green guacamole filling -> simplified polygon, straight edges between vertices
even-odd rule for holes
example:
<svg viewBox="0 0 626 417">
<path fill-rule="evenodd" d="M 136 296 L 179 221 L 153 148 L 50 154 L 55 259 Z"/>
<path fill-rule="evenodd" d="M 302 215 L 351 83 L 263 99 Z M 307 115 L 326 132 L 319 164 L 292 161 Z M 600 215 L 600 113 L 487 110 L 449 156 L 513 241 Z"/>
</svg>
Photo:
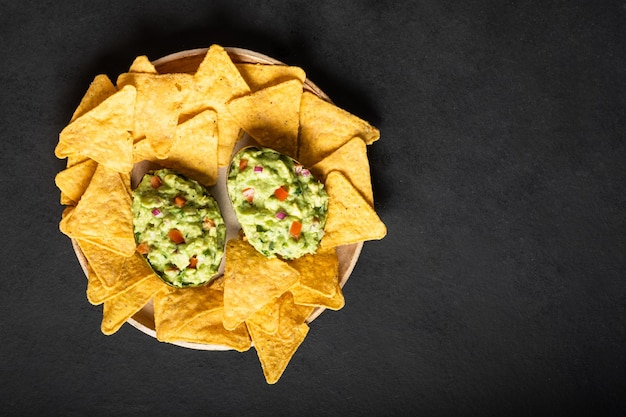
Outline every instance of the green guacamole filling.
<svg viewBox="0 0 626 417">
<path fill-rule="evenodd" d="M 308 170 L 291 158 L 268 148 L 250 147 L 239 151 L 232 160 L 228 173 L 227 188 L 236 216 L 249 243 L 258 251 L 267 257 L 280 257 L 286 259 L 293 259 L 315 252 L 323 235 L 328 205 L 328 197 L 323 185 Z"/>
<path fill-rule="evenodd" d="M 197 286 L 208 282 L 217 274 L 224 252 L 226 226 L 220 212 L 218 204 L 205 188 L 197 182 L 168 169 L 162 169 L 146 173 L 133 193 L 132 208 L 134 231 L 138 252 L 144 255 L 156 273 L 167 283 L 175 287 Z"/>
</svg>

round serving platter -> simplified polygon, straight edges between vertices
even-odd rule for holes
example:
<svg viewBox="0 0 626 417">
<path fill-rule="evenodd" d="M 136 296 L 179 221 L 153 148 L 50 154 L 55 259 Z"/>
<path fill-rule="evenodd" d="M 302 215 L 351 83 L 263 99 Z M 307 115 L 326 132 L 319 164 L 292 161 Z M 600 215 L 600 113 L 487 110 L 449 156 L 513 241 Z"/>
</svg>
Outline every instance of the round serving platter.
<svg viewBox="0 0 626 417">
<path fill-rule="evenodd" d="M 152 62 L 159 73 L 194 73 L 206 54 L 209 48 L 201 48 L 179 52 L 163 57 Z M 218 202 L 227 227 L 227 240 L 238 235 L 240 226 L 236 218 L 229 199 L 226 188 L 226 167 L 220 167 L 218 171 L 218 180 L 215 186 L 208 188 L 211 193 Z M 355 266 L 363 246 L 363 242 L 340 246 L 337 250 L 339 269 L 339 284 L 343 288 L 350 276 Z M 240 48 L 224 47 L 234 63 L 253 63 L 275 65 L 286 65 L 281 62 L 268 56 L 252 51 Z M 156 338 L 153 306 L 151 301 L 129 319 L 128 323 L 149 336 Z M 131 176 L 131 184 L 134 188 L 146 172 L 159 167 L 146 161 L 135 164 Z M 231 350 L 227 346 L 182 342 L 178 342 L 174 345 L 188 348 L 202 350 Z M 88 275 L 88 261 L 73 238 L 72 245 L 81 266 L 86 276 Z M 304 82 L 303 88 L 330 102 L 330 98 L 312 82 L 307 78 Z M 242 138 L 236 145 L 233 154 L 243 147 L 256 144 L 249 135 L 244 134 Z M 306 320 L 309 324 L 326 309 L 318 306 Z M 224 260 L 222 260 L 220 275 L 224 269 Z"/>
</svg>

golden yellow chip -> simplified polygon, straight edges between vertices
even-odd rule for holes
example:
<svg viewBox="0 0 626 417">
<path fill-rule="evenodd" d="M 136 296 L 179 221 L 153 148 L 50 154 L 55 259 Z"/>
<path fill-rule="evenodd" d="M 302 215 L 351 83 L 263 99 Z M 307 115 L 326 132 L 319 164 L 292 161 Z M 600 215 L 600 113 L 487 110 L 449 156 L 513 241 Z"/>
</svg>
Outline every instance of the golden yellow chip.
<svg viewBox="0 0 626 417">
<path fill-rule="evenodd" d="M 279 306 L 279 320 L 278 329 L 275 333 L 274 337 L 282 340 L 289 341 L 293 340 L 297 335 L 297 330 L 300 325 L 305 323 L 314 310 L 316 306 L 306 306 L 296 304 L 292 293 L 288 291 L 280 297 L 277 303 Z"/>
<path fill-rule="evenodd" d="M 382 239 L 386 234 L 386 227 L 372 207 L 340 171 L 331 171 L 327 176 L 325 185 L 329 198 L 327 217 L 325 228 L 325 233 L 320 243 L 322 248 L 330 248 L 342 245 L 355 243 L 360 241 Z"/>
<path fill-rule="evenodd" d="M 340 171 L 363 196 L 372 207 L 373 205 L 373 194 L 371 182 L 370 169 L 365 142 L 359 138 L 353 138 L 345 144 L 322 160 L 311 167 L 311 171 L 317 176 L 325 181 L 326 175 L 333 170 Z"/>
<path fill-rule="evenodd" d="M 237 239 L 231 239 L 227 244 L 225 253 L 226 263 L 224 278 L 224 327 L 229 330 L 234 329 L 254 313 L 262 308 L 271 301 L 279 297 L 298 281 L 299 273 L 284 262 L 276 258 L 266 258 L 245 241 Z"/>
<path fill-rule="evenodd" d="M 73 155 L 81 155 L 92 159 L 118 172 L 130 172 L 133 166 L 132 155 L 132 137 L 129 132 L 133 129 L 136 91 L 133 86 L 127 86 L 106 99 L 96 107 L 75 120 L 63 129 L 59 136 L 59 142 L 55 150 L 55 155 L 61 159 Z"/>
<path fill-rule="evenodd" d="M 246 319 L 246 323 L 253 323 L 262 329 L 265 333 L 274 334 L 278 329 L 280 309 L 280 304 L 279 300 L 273 300 L 254 313 Z"/>
<path fill-rule="evenodd" d="M 293 338 L 289 340 L 274 337 L 273 335 L 264 333 L 262 329 L 253 324 L 248 324 L 248 329 L 254 346 L 261 364 L 264 375 L 268 384 L 274 384 L 279 380 L 291 359 L 300 345 L 304 340 L 309 330 L 308 324 L 302 323 L 293 329 Z"/>
<path fill-rule="evenodd" d="M 236 67 L 252 91 L 256 91 L 265 88 L 291 80 L 296 79 L 303 83 L 306 77 L 304 70 L 298 66 L 278 65 L 274 65 L 255 63 L 235 63 Z"/>
<path fill-rule="evenodd" d="M 181 289 L 168 287 L 166 290 L 160 292 L 154 298 L 154 312 L 156 335 L 158 340 L 164 341 L 169 340 L 176 335 L 180 328 L 200 314 L 223 308 L 223 292 L 204 286 Z"/>
<path fill-rule="evenodd" d="M 60 226 L 63 233 L 72 238 L 85 240 L 119 254 L 123 256 L 131 256 L 135 251 L 135 242 L 134 238 L 131 208 L 131 198 L 128 191 L 130 187 L 129 178 L 107 168 L 100 164 L 96 169 L 89 185 L 71 215 L 63 219 Z"/>
<path fill-rule="evenodd" d="M 208 109 L 179 125 L 176 131 L 176 138 L 166 159 L 157 159 L 148 140 L 144 139 L 137 141 L 134 145 L 134 161 L 148 160 L 157 163 L 161 166 L 173 169 L 197 181 L 206 186 L 214 185 L 217 181 L 218 167 L 217 153 L 218 143 L 218 138 L 216 114 L 213 110 Z"/>
<path fill-rule="evenodd" d="M 289 265 L 300 272 L 299 285 L 308 289 L 321 296 L 330 297 L 334 295 L 336 291 L 338 279 L 338 268 L 339 264 L 336 252 L 334 248 L 329 250 L 319 250 L 314 254 L 307 254 L 299 258 L 289 261 Z"/>
<path fill-rule="evenodd" d="M 145 260 L 138 254 L 130 257 L 126 257 L 122 263 L 121 273 L 112 287 L 107 287 L 104 283 L 102 271 L 99 273 L 93 268 L 96 279 L 94 280 L 90 278 L 88 281 L 87 296 L 89 302 L 94 305 L 98 305 L 115 296 L 127 291 L 146 277 L 154 273 L 146 264 Z"/>
<path fill-rule="evenodd" d="M 71 122 L 96 107 L 106 99 L 115 93 L 117 89 L 107 75 L 103 74 L 98 74 L 91 83 L 87 91 L 81 100 L 71 119 Z"/>
<path fill-rule="evenodd" d="M 155 273 L 142 280 L 131 288 L 105 301 L 103 307 L 103 319 L 101 325 L 101 330 L 104 334 L 109 335 L 114 333 L 131 317 L 140 310 L 160 291 L 166 289 L 166 285 Z"/>
<path fill-rule="evenodd" d="M 118 88 L 130 85 L 135 87 L 137 91 L 133 132 L 134 139 L 144 135 L 149 142 L 157 158 L 162 159 L 167 157 L 170 149 L 175 138 L 177 125 L 183 102 L 185 87 L 191 82 L 191 76 L 187 76 L 189 80 L 185 80 L 185 74 L 156 74 L 131 72 L 119 75 L 117 82 Z"/>
<path fill-rule="evenodd" d="M 143 55 L 135 58 L 129 69 L 129 72 L 142 73 L 157 74 L 157 71 L 153 64 L 150 61 L 147 56 Z"/>
<path fill-rule="evenodd" d="M 165 341 L 172 342 L 186 342 L 220 346 L 233 349 L 240 352 L 247 351 L 251 346 L 251 340 L 246 325 L 242 324 L 231 330 L 226 330 L 222 325 L 223 309 L 218 309 L 211 311 L 202 313 L 196 316 L 190 321 L 181 327 L 172 338 Z"/>
<path fill-rule="evenodd" d="M 241 137 L 241 130 L 232 117 L 228 115 L 226 103 L 236 97 L 249 93 L 250 89 L 235 66 L 227 52 L 220 45 L 211 45 L 193 77 L 193 82 L 186 96 L 182 111 L 182 118 L 191 117 L 209 108 L 217 111 L 219 141 L 218 146 L 218 162 L 220 166 L 226 166 L 230 161 L 232 151 L 235 144 Z"/>
<path fill-rule="evenodd" d="M 295 158 L 297 154 L 300 101 L 302 94 L 302 82 L 298 80 L 290 80 L 285 82 L 265 88 L 235 99 L 228 104 L 228 109 L 244 131 L 254 138 L 260 145 L 268 147 Z"/>
<path fill-rule="evenodd" d="M 335 290 L 332 295 L 328 296 L 326 295 L 322 295 L 318 292 L 298 284 L 294 285 L 289 291 L 293 294 L 294 302 L 299 305 L 314 307 L 321 307 L 336 311 L 342 309 L 345 305 L 345 301 L 342 290 L 337 282 L 335 285 Z"/>
<path fill-rule="evenodd" d="M 380 132 L 374 126 L 352 114 L 320 98 L 312 93 L 305 91 L 302 96 L 300 114 L 299 154 L 297 159 L 306 166 L 312 166 L 355 137 L 360 137 L 366 144 L 370 144 L 380 138 Z"/>
<path fill-rule="evenodd" d="M 98 164 L 96 161 L 90 159 L 86 159 L 58 173 L 55 178 L 55 182 L 57 186 L 61 191 L 61 203 L 65 205 L 74 205 L 78 202 L 88 186 Z"/>
</svg>

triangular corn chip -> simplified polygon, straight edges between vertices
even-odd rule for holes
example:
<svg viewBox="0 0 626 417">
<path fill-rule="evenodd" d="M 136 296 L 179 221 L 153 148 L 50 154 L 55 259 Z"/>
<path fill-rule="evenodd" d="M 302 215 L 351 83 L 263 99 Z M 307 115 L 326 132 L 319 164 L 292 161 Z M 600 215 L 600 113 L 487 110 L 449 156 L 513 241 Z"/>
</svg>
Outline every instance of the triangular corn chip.
<svg viewBox="0 0 626 417">
<path fill-rule="evenodd" d="M 153 64 L 150 61 L 146 55 L 137 56 L 134 60 L 129 69 L 129 72 L 142 73 L 157 74 L 157 71 Z"/>
<path fill-rule="evenodd" d="M 331 103 L 324 100 L 310 92 L 306 91 L 302 95 L 300 114 L 300 128 L 298 160 L 306 166 L 312 166 L 355 137 L 360 137 L 366 144 L 370 144 L 380 138 L 380 132 L 367 122 Z"/>
<path fill-rule="evenodd" d="M 55 182 L 57 186 L 61 191 L 61 203 L 66 205 L 75 204 L 79 201 L 89 184 L 98 164 L 96 161 L 89 159 L 85 159 L 85 160 L 70 167 L 58 173 L 55 178 Z"/>
<path fill-rule="evenodd" d="M 129 132 L 133 129 L 136 91 L 133 86 L 127 86 L 106 99 L 96 107 L 75 120 L 62 130 L 59 136 L 59 142 L 55 150 L 55 155 L 60 158 L 76 154 L 88 157 L 118 172 L 130 172 L 133 164 L 132 157 L 132 137 Z"/>
<path fill-rule="evenodd" d="M 245 241 L 237 239 L 231 239 L 226 245 L 226 266 L 224 276 L 224 328 L 232 330 L 265 305 L 280 296 L 298 281 L 299 273 L 284 262 L 276 258 L 266 258 Z"/>
<path fill-rule="evenodd" d="M 300 101 L 302 94 L 302 82 L 298 80 L 290 80 L 280 84 L 268 87 L 231 101 L 228 106 L 230 113 L 237 121 L 243 130 L 255 139 L 260 145 L 271 148 L 294 158 L 297 154 Z"/>
<path fill-rule="evenodd" d="M 386 227 L 375 211 L 343 174 L 338 171 L 331 171 L 327 176 L 325 185 L 329 198 L 327 217 L 323 237 L 320 243 L 320 247 L 329 248 L 369 240 L 382 239 L 386 234 Z"/>
<path fill-rule="evenodd" d="M 340 171 L 363 196 L 372 207 L 373 205 L 373 194 L 371 182 L 370 169 L 365 142 L 359 138 L 354 138 L 349 141 L 322 160 L 311 167 L 313 173 L 324 181 L 328 173 L 333 170 Z"/>
<path fill-rule="evenodd" d="M 255 91 L 275 85 L 289 80 L 296 79 L 303 83 L 306 77 L 304 70 L 298 66 L 277 65 L 254 63 L 236 63 L 235 65 L 250 88 L 251 91 Z"/>
<path fill-rule="evenodd" d="M 61 230 L 70 237 L 78 239 L 83 239 L 124 256 L 131 256 L 135 251 L 135 242 L 134 238 L 131 208 L 131 199 L 129 193 L 129 178 L 107 168 L 100 164 L 96 169 L 89 185 L 71 215 L 62 221 Z"/>
<path fill-rule="evenodd" d="M 71 122 L 96 107 L 106 99 L 115 93 L 117 89 L 107 75 L 103 74 L 95 75 L 95 77 L 74 113 L 71 119 Z"/>
</svg>

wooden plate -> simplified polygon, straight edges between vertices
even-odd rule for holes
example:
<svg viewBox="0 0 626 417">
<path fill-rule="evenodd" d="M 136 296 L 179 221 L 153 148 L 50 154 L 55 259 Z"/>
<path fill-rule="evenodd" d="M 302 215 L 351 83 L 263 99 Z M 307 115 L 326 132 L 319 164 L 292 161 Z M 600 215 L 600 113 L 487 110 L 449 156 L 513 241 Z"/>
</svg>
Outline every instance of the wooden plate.
<svg viewBox="0 0 626 417">
<path fill-rule="evenodd" d="M 194 73 L 204 57 L 209 48 L 203 48 L 178 52 L 153 61 L 154 65 L 159 73 Z M 227 226 L 227 239 L 236 236 L 240 229 L 226 191 L 226 167 L 220 167 L 218 173 L 218 181 L 216 185 L 208 189 L 218 202 Z M 339 282 L 342 289 L 349 278 L 361 252 L 363 241 L 359 243 L 341 246 L 337 248 L 339 264 Z M 150 302 L 128 320 L 131 325 L 148 335 L 156 338 L 153 304 Z M 284 63 L 256 52 L 238 48 L 229 48 L 225 48 L 234 63 L 258 63 L 276 65 L 285 65 Z M 158 168 L 147 162 L 135 164 L 131 177 L 131 182 L 134 188 L 148 170 Z M 175 344 L 183 347 L 202 350 L 230 350 L 225 346 L 180 342 Z M 73 249 L 86 276 L 88 274 L 87 261 L 76 241 L 72 240 Z M 325 100 L 330 101 L 329 97 L 312 82 L 307 78 L 304 83 L 304 89 L 310 91 Z M 254 144 L 254 140 L 245 133 L 243 138 L 238 142 L 233 152 L 234 153 L 243 147 Z M 306 321 L 310 323 L 320 315 L 325 309 L 320 307 L 315 309 Z M 224 260 L 219 271 L 223 272 Z"/>
</svg>

